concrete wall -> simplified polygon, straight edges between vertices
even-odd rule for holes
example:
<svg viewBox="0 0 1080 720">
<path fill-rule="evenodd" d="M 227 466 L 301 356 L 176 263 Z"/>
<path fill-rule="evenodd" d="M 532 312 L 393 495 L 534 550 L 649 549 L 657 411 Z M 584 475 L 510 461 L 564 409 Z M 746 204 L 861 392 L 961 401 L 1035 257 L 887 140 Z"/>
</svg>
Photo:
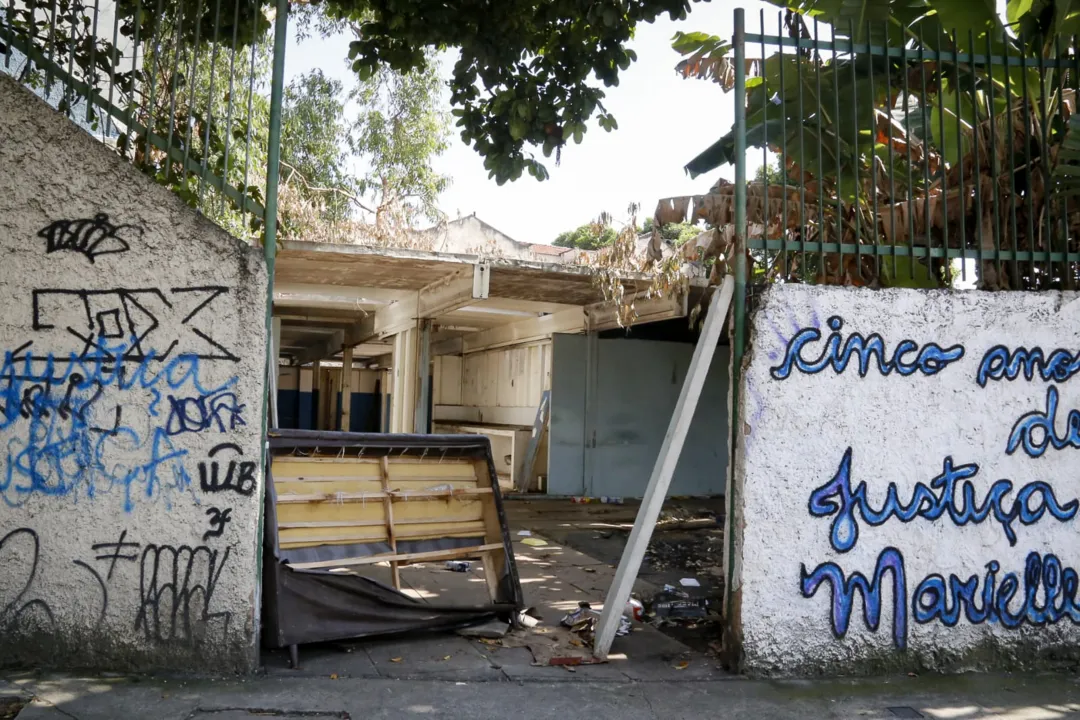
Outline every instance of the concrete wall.
<svg viewBox="0 0 1080 720">
<path fill-rule="evenodd" d="M 260 250 L 240 244 L 8 78 L 0 77 L 0 386 L 0 662 L 140 669 L 173 668 L 213 672 L 253 669 L 257 663 L 257 530 L 262 483 L 260 441 L 264 383 L 266 273 Z"/>
<path fill-rule="evenodd" d="M 590 355 L 588 336 L 556 334 L 554 338 L 548 493 L 558 495 L 641 497 L 648 482 L 695 350 L 692 344 L 624 339 L 597 339 L 595 357 Z M 695 416 L 672 481 L 668 495 L 718 495 L 724 493 L 727 464 L 727 401 L 730 357 L 727 347 L 718 347 L 710 367 Z M 591 363 L 593 383 L 588 382 Z"/>
<path fill-rule="evenodd" d="M 546 340 L 457 356 L 435 356 L 433 363 L 433 396 L 435 419 L 476 423 L 532 426 L 544 390 L 550 389 L 551 375 L 551 340 Z"/>
<path fill-rule="evenodd" d="M 1080 387 L 1070 378 L 1080 367 L 1073 355 L 1080 326 L 1080 303 L 1075 293 L 959 293 L 776 286 L 765 295 L 752 321 L 751 352 L 744 378 L 736 494 L 734 598 L 748 670 L 770 674 L 1039 666 L 1080 657 L 1080 607 L 1077 600 L 1080 541 L 1077 531 L 1076 453 L 1080 445 Z"/>
</svg>

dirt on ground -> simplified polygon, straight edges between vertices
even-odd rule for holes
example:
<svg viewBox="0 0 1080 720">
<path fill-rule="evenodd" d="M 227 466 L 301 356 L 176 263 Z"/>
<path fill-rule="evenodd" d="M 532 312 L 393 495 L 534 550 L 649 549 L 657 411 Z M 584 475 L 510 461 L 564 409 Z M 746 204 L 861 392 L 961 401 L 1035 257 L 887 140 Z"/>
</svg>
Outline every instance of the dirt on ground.
<svg viewBox="0 0 1080 720">
<path fill-rule="evenodd" d="M 20 712 L 28 703 L 26 699 L 18 697 L 0 697 L 0 720 L 13 720 L 18 716 Z"/>
<path fill-rule="evenodd" d="M 650 621 L 666 634 L 701 652 L 717 651 L 720 646 L 724 576 L 724 499 L 671 498 L 665 504 L 648 547 L 639 578 L 661 589 L 655 596 L 638 598 L 655 613 Z M 568 501 L 513 501 L 511 527 L 529 527 L 556 542 L 572 548 L 612 566 L 617 566 L 631 531 L 638 507 L 636 503 L 618 504 L 573 504 Z M 704 606 L 704 617 L 695 618 L 675 616 L 693 614 L 693 605 Z M 664 605 L 676 608 L 665 616 Z"/>
</svg>

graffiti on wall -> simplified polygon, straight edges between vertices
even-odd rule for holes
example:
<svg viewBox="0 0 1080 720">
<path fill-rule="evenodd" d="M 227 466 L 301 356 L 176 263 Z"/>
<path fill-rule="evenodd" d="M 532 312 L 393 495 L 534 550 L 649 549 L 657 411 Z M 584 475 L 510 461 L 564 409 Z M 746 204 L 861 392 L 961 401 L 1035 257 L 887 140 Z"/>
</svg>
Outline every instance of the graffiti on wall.
<svg viewBox="0 0 1080 720">
<path fill-rule="evenodd" d="M 13 514 L 18 527 L 0 535 L 0 637 L 23 632 L 57 634 L 70 616 L 91 629 L 123 630 L 152 645 L 221 640 L 229 635 L 233 615 L 221 589 L 225 573 L 235 572 L 235 546 L 227 536 L 235 510 L 227 500 L 251 498 L 257 489 L 256 465 L 232 439 L 250 423 L 249 411 L 238 390 L 238 353 L 215 322 L 235 301 L 230 288 L 218 285 L 181 285 L 166 288 L 122 287 L 96 289 L 70 286 L 75 273 L 66 273 L 64 286 L 26 289 L 24 305 L 10 308 L 12 324 L 21 319 L 25 334 L 9 335 L 0 350 L 0 507 L 16 509 L 51 501 L 50 509 L 104 503 L 103 516 L 134 523 L 84 544 L 63 541 Z M 90 218 L 54 221 L 39 232 L 44 260 L 100 268 L 106 255 L 116 264 L 132 262 L 144 230 L 99 213 Z M 165 541 L 146 524 L 146 514 L 133 521 L 129 515 L 142 508 L 172 510 L 180 502 L 196 511 Z M 39 513 L 25 513 L 28 522 Z M 78 589 L 56 592 L 58 586 Z"/>
<path fill-rule="evenodd" d="M 204 472 L 204 457 L 192 457 L 181 437 L 206 435 L 225 436 L 248 423 L 246 408 L 236 393 L 237 377 L 226 368 L 240 361 L 228 342 L 214 336 L 210 316 L 230 301 L 230 288 L 215 285 L 157 288 L 38 288 L 29 293 L 29 333 L 12 347 L 0 350 L 0 499 L 7 507 L 19 507 L 35 496 L 63 497 L 85 502 L 114 492 L 122 496 L 124 510 L 131 513 L 137 502 L 161 501 L 169 507 L 181 493 L 200 501 L 195 477 Z M 143 229 L 113 222 L 103 212 L 90 219 L 55 221 L 40 231 L 47 254 L 69 251 L 81 254 L 92 263 L 103 255 L 128 253 Z M 231 464 L 223 485 L 254 490 L 254 467 L 241 463 L 235 474 Z M 210 372 L 208 365 L 225 365 Z"/>
<path fill-rule="evenodd" d="M 870 632 L 888 631 L 896 649 L 907 648 L 911 623 L 955 627 L 962 619 L 973 625 L 995 624 L 1011 631 L 1026 624 L 1038 627 L 1063 622 L 1080 623 L 1080 573 L 1044 548 L 1027 552 L 1023 567 L 1009 567 L 993 557 L 969 573 L 910 575 L 902 549 L 889 545 L 880 550 L 873 568 L 846 567 L 842 558 L 859 544 L 860 530 L 898 523 L 926 528 L 942 522 L 961 529 L 989 525 L 997 528 L 1010 547 L 1024 548 L 1040 527 L 1074 522 L 1080 503 L 1070 486 L 1043 481 L 1020 482 L 1009 478 L 990 478 L 974 459 L 946 456 L 940 460 L 940 473 L 902 492 L 894 481 L 869 483 L 859 477 L 859 457 L 850 446 L 841 450 L 834 475 L 810 491 L 806 499 L 806 513 L 816 521 L 824 521 L 830 549 L 839 557 L 810 567 L 803 563 L 798 574 L 798 593 L 806 600 L 827 592 L 829 620 L 834 637 L 844 639 L 861 604 L 863 626 Z M 963 344 L 918 343 L 913 340 L 844 332 L 844 319 L 833 315 L 826 323 L 830 332 L 825 338 L 817 325 L 796 330 L 768 371 L 773 380 L 783 382 L 798 374 L 830 373 L 859 381 L 873 373 L 905 384 L 943 373 L 957 373 L 979 393 L 993 383 L 1046 383 L 1032 409 L 1019 417 L 999 445 L 1004 456 L 1020 454 L 1034 460 L 1051 452 L 1080 447 L 1080 411 L 1059 408 L 1059 385 L 1080 372 L 1080 354 L 1064 349 L 998 345 L 971 359 Z M 888 630 L 880 627 L 885 609 L 893 620 Z"/>
</svg>

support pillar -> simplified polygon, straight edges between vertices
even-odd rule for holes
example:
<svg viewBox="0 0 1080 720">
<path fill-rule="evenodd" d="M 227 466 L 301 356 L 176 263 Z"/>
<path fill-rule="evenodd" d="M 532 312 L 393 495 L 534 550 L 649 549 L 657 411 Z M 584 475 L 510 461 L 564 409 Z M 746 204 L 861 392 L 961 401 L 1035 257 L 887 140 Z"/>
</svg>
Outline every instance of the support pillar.
<svg viewBox="0 0 1080 720">
<path fill-rule="evenodd" d="M 312 429 L 316 430 L 321 429 L 320 423 L 321 419 L 321 411 L 323 396 L 321 389 L 321 362 L 317 360 L 312 363 L 312 397 L 313 405 L 311 409 L 311 417 Z"/>
<path fill-rule="evenodd" d="M 431 396 L 430 343 L 432 320 L 428 319 L 423 319 L 418 322 L 417 355 L 417 389 L 414 414 L 415 418 L 413 432 L 425 435 L 428 431 L 430 400 Z"/>
<path fill-rule="evenodd" d="M 391 433 L 409 433 L 414 432 L 417 389 L 417 350 L 418 330 L 414 327 L 398 333 L 394 336 L 391 402 Z"/>
<path fill-rule="evenodd" d="M 353 384 L 353 347 L 347 347 L 343 349 L 341 402 L 340 425 L 339 430 L 345 431 L 349 431 L 351 427 L 351 396 Z"/>
</svg>

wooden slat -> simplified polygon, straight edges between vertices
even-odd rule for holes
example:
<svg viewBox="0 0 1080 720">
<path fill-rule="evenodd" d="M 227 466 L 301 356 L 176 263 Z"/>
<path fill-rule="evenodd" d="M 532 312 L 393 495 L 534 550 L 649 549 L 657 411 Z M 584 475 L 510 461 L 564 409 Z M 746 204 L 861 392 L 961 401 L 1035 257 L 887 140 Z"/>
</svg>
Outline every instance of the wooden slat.
<svg viewBox="0 0 1080 720">
<path fill-rule="evenodd" d="M 345 567 L 386 562 L 422 562 L 454 559 L 476 555 L 495 550 L 503 550 L 502 542 L 450 550 L 412 553 L 399 555 L 395 554 L 381 554 L 358 558 L 312 562 L 308 563 L 290 563 L 290 567 L 297 569 L 310 569 L 334 567 Z"/>
<path fill-rule="evenodd" d="M 325 527 L 383 527 L 386 523 L 382 520 L 361 521 L 330 520 L 328 521 L 289 522 L 279 522 L 278 527 L 282 530 L 291 529 Z M 438 518 L 404 519 L 395 519 L 395 526 L 425 524 L 454 524 L 475 523 L 475 519 L 464 519 L 453 516 L 443 516 Z"/>
<path fill-rule="evenodd" d="M 295 536 L 284 531 L 278 539 L 282 547 L 297 547 L 305 545 L 336 544 L 345 544 L 386 541 L 390 539 L 385 529 L 381 528 L 382 532 L 375 534 L 358 534 L 354 533 L 338 534 L 316 534 Z M 432 528 L 396 532 L 397 539 L 430 539 L 452 537 L 475 537 L 482 536 L 485 528 L 482 522 L 478 521 L 467 524 L 458 524 L 449 531 L 435 524 Z M 392 546 L 393 551 L 396 552 L 396 538 Z M 335 528 L 323 528 L 328 531 Z"/>
<path fill-rule="evenodd" d="M 505 552 L 491 555 L 485 559 L 484 570 L 487 580 L 490 598 L 493 603 L 498 601 L 497 593 L 500 579 L 506 574 L 508 566 Z M 498 517 L 497 509 L 493 497 L 490 501 L 483 503 L 483 519 L 485 526 L 485 538 L 490 544 L 502 540 L 502 527 Z M 476 462 L 473 467 L 479 488 L 492 492 L 490 475 L 488 465 L 482 462 Z M 496 546 L 503 547 L 500 541 Z"/>
<path fill-rule="evenodd" d="M 380 491 L 376 492 L 329 494 L 319 493 L 297 494 L 282 494 L 278 496 L 277 503 L 282 504 L 316 502 L 348 502 L 380 500 L 388 496 L 395 502 L 403 502 L 428 499 L 454 499 L 464 496 L 480 496 L 493 494 L 491 488 L 465 488 L 453 490 L 449 493 L 444 491 L 436 492 L 409 492 L 405 493 L 394 491 L 388 494 Z"/>
<path fill-rule="evenodd" d="M 393 503 L 390 496 L 389 479 L 389 464 L 388 459 L 384 457 L 381 464 L 381 474 L 382 488 L 386 495 L 384 499 L 384 510 L 386 522 L 386 527 L 390 545 L 393 553 L 397 554 L 397 545 L 394 526 Z M 400 570 L 397 562 L 390 562 L 394 589 L 400 590 Z"/>
</svg>

